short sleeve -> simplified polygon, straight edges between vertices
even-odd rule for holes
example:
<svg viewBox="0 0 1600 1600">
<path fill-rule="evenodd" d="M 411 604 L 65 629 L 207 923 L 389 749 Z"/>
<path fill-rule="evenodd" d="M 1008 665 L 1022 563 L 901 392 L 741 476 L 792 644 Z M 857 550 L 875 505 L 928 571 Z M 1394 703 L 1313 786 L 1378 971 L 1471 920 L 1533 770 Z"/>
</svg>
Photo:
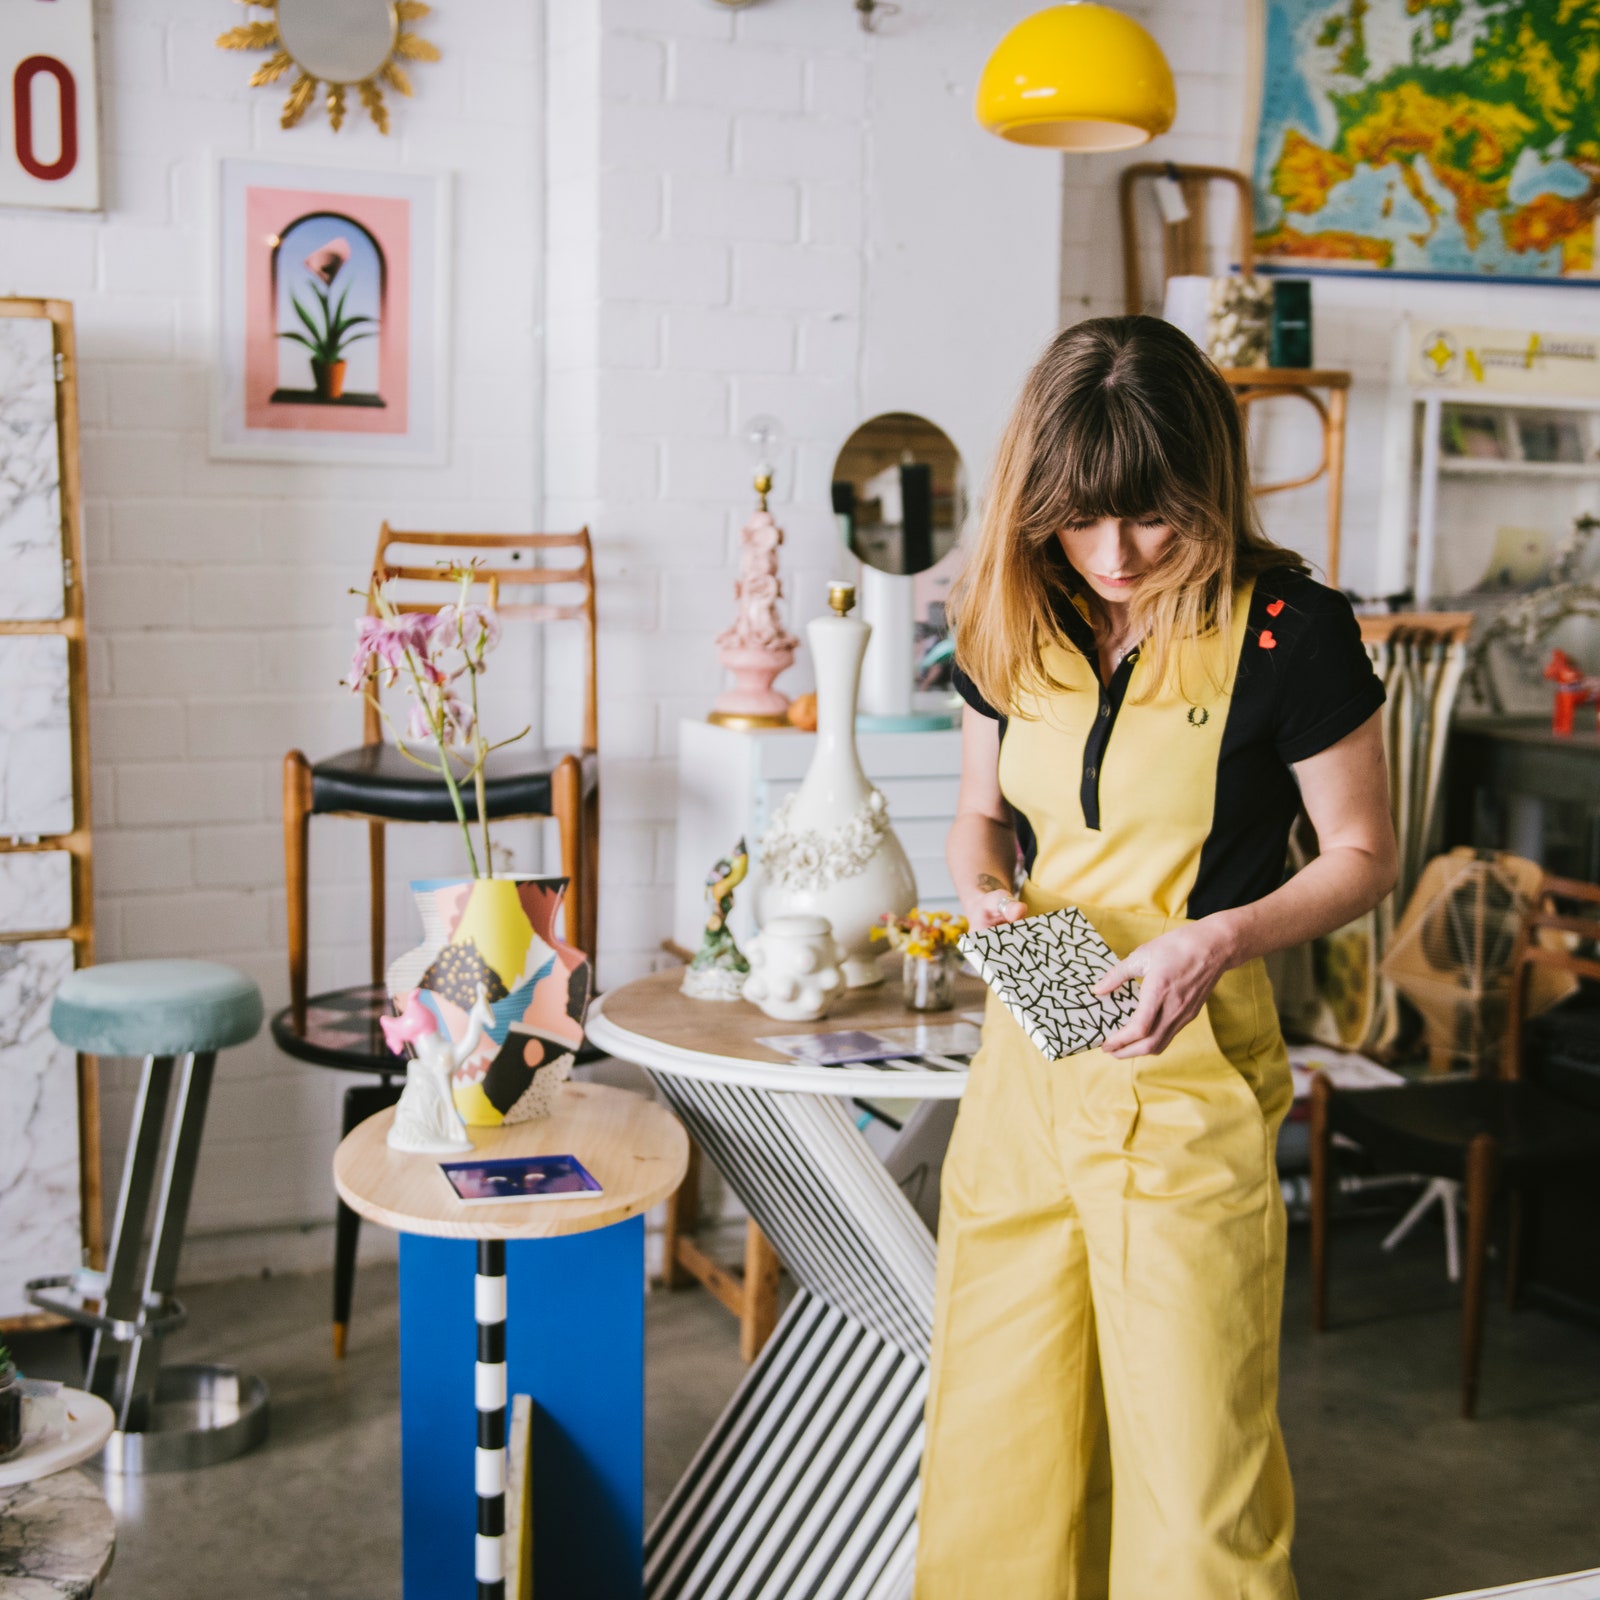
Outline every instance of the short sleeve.
<svg viewBox="0 0 1600 1600">
<path fill-rule="evenodd" d="M 1275 628 L 1287 649 L 1279 668 L 1273 736 L 1280 759 L 1291 765 L 1322 752 L 1361 726 L 1385 702 L 1385 687 L 1374 671 L 1361 637 L 1359 624 L 1345 595 L 1307 579 L 1282 584 L 1278 598 L 1265 601 L 1261 622 L 1268 638 Z"/>
<path fill-rule="evenodd" d="M 959 666 L 953 666 L 951 680 L 952 686 L 969 706 L 983 715 L 992 719 L 1001 720 L 1001 714 L 985 700 L 976 687 Z"/>
</svg>

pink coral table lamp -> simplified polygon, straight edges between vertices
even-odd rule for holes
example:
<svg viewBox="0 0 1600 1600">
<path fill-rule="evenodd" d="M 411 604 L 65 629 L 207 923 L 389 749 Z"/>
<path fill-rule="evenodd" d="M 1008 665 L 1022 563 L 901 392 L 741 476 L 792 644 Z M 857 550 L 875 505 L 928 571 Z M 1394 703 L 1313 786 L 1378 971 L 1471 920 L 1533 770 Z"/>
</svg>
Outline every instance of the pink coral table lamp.
<svg viewBox="0 0 1600 1600">
<path fill-rule="evenodd" d="M 785 629 L 779 609 L 783 591 L 778 569 L 783 534 L 766 506 L 772 482 L 771 473 L 763 467 L 753 480 L 759 497 L 758 508 L 741 530 L 738 576 L 735 585 L 736 614 L 733 623 L 717 637 L 719 663 L 731 673 L 734 685 L 717 697 L 707 719 L 716 724 L 743 729 L 787 727 L 788 697 L 772 687 L 773 680 L 793 663 L 800 640 Z"/>
</svg>

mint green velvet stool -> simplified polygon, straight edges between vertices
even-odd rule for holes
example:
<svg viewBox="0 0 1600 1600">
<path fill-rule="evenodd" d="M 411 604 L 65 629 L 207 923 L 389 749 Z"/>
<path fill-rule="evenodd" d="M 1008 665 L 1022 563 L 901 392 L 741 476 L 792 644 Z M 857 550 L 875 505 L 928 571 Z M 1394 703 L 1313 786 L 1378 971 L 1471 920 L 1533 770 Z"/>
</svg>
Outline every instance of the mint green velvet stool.
<svg viewBox="0 0 1600 1600">
<path fill-rule="evenodd" d="M 261 1380 L 218 1365 L 161 1366 L 161 1341 L 187 1319 L 173 1294 L 217 1051 L 247 1041 L 259 1031 L 264 1012 L 258 986 L 245 975 L 218 963 L 189 960 L 147 960 L 103 964 L 73 972 L 57 990 L 50 1027 L 58 1041 L 83 1055 L 145 1057 L 106 1268 L 34 1280 L 28 1286 L 32 1302 L 93 1331 L 85 1386 L 112 1405 L 117 1427 L 100 1461 L 108 1471 L 137 1472 L 199 1466 L 241 1454 L 265 1436 L 267 1389 Z"/>
</svg>

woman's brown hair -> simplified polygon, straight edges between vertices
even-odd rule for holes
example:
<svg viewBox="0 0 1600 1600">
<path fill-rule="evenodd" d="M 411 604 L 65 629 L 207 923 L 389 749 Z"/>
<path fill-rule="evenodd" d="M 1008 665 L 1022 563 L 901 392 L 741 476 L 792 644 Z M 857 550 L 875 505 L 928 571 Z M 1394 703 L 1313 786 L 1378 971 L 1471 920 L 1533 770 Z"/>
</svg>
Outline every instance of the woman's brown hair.
<svg viewBox="0 0 1600 1600">
<path fill-rule="evenodd" d="M 950 598 L 958 664 L 993 707 L 1012 715 L 1020 695 L 1063 690 L 1043 663 L 1042 650 L 1061 633 L 1054 619 L 1083 587 L 1067 563 L 1058 535 L 1064 525 L 1113 518 L 1166 523 L 1174 534 L 1130 598 L 1130 618 L 1148 664 L 1144 693 L 1153 693 L 1176 668 L 1176 644 L 1231 625 L 1234 588 L 1274 566 L 1307 570 L 1303 558 L 1271 543 L 1260 530 L 1249 483 L 1246 436 L 1238 405 L 1216 367 L 1181 330 L 1155 317 L 1124 316 L 1085 320 L 1057 334 L 1029 374 L 1000 441 L 977 542 Z"/>
</svg>

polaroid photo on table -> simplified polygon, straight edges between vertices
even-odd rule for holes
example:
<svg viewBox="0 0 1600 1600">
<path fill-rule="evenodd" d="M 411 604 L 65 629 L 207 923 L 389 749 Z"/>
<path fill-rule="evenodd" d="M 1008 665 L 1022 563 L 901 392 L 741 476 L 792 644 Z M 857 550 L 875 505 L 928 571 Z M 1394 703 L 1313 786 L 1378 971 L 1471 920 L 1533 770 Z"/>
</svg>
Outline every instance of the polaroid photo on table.
<svg viewBox="0 0 1600 1600">
<path fill-rule="evenodd" d="M 936 1055 L 969 1056 L 977 1051 L 982 1041 L 981 1027 L 975 1026 L 968 1020 L 951 1023 L 934 1023 L 922 1022 L 908 1026 L 875 1030 L 878 1038 L 899 1045 L 901 1055 L 912 1056 Z"/>
<path fill-rule="evenodd" d="M 1080 910 L 1069 906 L 1060 911 L 969 932 L 960 939 L 960 949 L 978 966 L 980 974 L 1046 1059 L 1055 1060 L 1094 1049 L 1133 1014 L 1138 996 L 1129 984 L 1104 997 L 1093 994 L 1093 986 L 1115 963 L 1115 957 Z"/>
<path fill-rule="evenodd" d="M 891 1039 L 887 1034 L 860 1030 L 845 1030 L 813 1034 L 798 1034 L 760 1037 L 755 1042 L 802 1064 L 817 1066 L 832 1066 L 874 1062 L 902 1058 L 908 1054 L 908 1047 Z"/>
<path fill-rule="evenodd" d="M 461 1202 L 468 1205 L 593 1197 L 603 1193 L 602 1186 L 574 1155 L 567 1154 L 481 1160 L 475 1159 L 439 1163 L 440 1169 Z"/>
</svg>

